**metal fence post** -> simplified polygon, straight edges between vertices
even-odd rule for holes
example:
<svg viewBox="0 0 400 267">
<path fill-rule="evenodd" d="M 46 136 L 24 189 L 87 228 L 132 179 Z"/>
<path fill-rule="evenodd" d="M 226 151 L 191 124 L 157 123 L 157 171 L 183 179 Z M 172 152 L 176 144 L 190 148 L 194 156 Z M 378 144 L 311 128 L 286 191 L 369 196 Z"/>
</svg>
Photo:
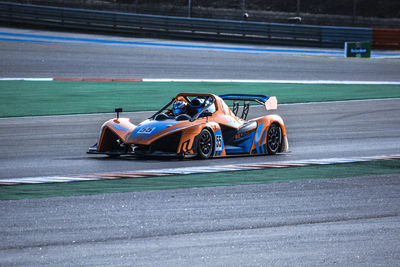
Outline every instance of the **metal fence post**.
<svg viewBox="0 0 400 267">
<path fill-rule="evenodd" d="M 300 1 L 302 0 L 297 0 L 297 12 L 296 13 L 297 17 L 300 17 Z"/>
<path fill-rule="evenodd" d="M 357 12 L 357 0 L 353 0 L 353 14 L 352 23 L 354 24 L 356 20 Z"/>
</svg>

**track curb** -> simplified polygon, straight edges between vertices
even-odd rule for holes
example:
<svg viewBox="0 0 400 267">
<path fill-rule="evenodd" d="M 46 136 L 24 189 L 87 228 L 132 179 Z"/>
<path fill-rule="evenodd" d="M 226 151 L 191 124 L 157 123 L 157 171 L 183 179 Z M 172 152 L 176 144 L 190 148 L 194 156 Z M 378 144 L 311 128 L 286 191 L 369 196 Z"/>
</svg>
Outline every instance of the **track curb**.
<svg viewBox="0 0 400 267">
<path fill-rule="evenodd" d="M 284 161 L 275 163 L 265 162 L 250 164 L 236 164 L 201 167 L 171 168 L 155 170 L 146 170 L 122 172 L 99 173 L 67 176 L 32 177 L 6 179 L 0 180 L 0 185 L 37 184 L 86 181 L 113 180 L 117 179 L 136 178 L 158 177 L 163 176 L 180 175 L 195 174 L 210 173 L 227 172 L 249 170 L 256 170 L 274 168 L 280 168 L 299 167 L 319 165 L 326 165 L 346 163 L 351 163 L 371 161 L 381 160 L 400 159 L 400 154 L 394 155 L 375 156 L 367 157 L 356 157 L 340 158 L 318 159 L 303 160 L 287 162 Z"/>
</svg>

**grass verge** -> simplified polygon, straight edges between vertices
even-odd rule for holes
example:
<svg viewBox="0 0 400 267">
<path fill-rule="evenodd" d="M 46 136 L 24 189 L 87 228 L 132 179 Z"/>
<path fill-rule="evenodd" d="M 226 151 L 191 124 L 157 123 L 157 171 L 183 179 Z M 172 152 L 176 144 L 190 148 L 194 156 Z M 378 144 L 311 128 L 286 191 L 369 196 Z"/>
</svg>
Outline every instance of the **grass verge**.
<svg viewBox="0 0 400 267">
<path fill-rule="evenodd" d="M 115 107 L 123 107 L 125 111 L 136 111 L 157 110 L 179 92 L 192 92 L 222 94 L 233 93 L 276 95 L 280 103 L 319 102 L 324 101 L 351 100 L 382 98 L 400 98 L 400 85 L 340 85 L 318 84 L 309 85 L 301 84 L 276 84 L 254 83 L 217 83 L 181 82 L 177 83 L 171 82 L 98 82 L 76 81 L 0 81 L 0 88 L 2 95 L 0 99 L 0 117 L 30 116 L 101 113 L 113 112 Z"/>
</svg>

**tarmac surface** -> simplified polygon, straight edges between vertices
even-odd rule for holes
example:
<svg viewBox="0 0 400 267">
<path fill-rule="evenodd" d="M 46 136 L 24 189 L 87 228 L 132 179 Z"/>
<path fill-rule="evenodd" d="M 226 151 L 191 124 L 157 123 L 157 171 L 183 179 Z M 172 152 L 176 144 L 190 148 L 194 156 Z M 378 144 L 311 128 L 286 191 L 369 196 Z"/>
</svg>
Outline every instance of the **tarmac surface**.
<svg viewBox="0 0 400 267">
<path fill-rule="evenodd" d="M 244 45 L 222 43 L 181 41 L 67 33 L 20 29 L 0 28 L 0 77 L 101 78 L 134 78 L 237 79 L 309 80 L 362 81 L 399 81 L 400 73 L 400 60 L 390 59 L 400 57 L 400 52 L 374 51 L 376 58 L 366 59 L 343 58 L 343 50 L 335 49 L 283 47 L 260 45 Z M 1 35 L 6 34 L 18 34 L 17 36 Z"/>
<path fill-rule="evenodd" d="M 398 175 L 377 176 L 255 185 L 201 188 L 73 197 L 60 197 L 44 199 L 30 199 L 14 201 L 1 201 L 0 210 L 1 218 L 0 265 L 5 266 L 79 266 L 101 266 L 105 265 L 122 266 L 289 266 L 334 266 L 397 266 L 399 262 L 400 230 L 400 180 Z"/>
<path fill-rule="evenodd" d="M 102 124 L 107 120 L 114 118 L 115 114 L 83 115 L 6 118 L 0 119 L 0 145 L 2 153 L 0 155 L 0 179 L 25 177 L 75 175 L 79 174 L 130 171 L 135 171 L 149 169 L 160 169 L 173 167 L 210 166 L 244 163 L 293 161 L 297 160 L 389 155 L 396 154 L 400 151 L 400 117 L 392 114 L 400 114 L 400 99 L 386 99 L 384 100 L 374 100 L 285 105 L 279 106 L 278 112 L 284 120 L 287 127 L 290 152 L 276 155 L 235 157 L 211 159 L 206 162 L 198 160 L 160 159 L 147 159 L 131 157 L 123 157 L 119 159 L 113 159 L 103 155 L 86 155 L 88 148 L 97 142 Z M 132 123 L 136 124 L 151 116 L 152 112 L 141 112 L 137 113 L 124 113 L 120 116 L 131 118 Z M 256 117 L 265 115 L 265 110 L 262 106 L 251 108 L 250 117 Z"/>
<path fill-rule="evenodd" d="M 83 196 L 0 201 L 0 265 L 35 266 L 117 265 L 140 266 L 227 266 L 306 266 L 315 265 L 376 266 L 397 266 L 400 261 L 400 178 L 398 174 L 237 186 L 201 188 Z M 0 77 L 108 77 L 123 78 L 218 78 L 332 80 L 399 81 L 399 61 L 378 59 L 366 60 L 301 56 L 234 53 L 177 49 L 158 49 L 58 43 L 37 43 L 22 41 L 0 41 Z M 209 160 L 208 165 L 265 161 L 278 162 L 284 160 L 397 154 L 400 150 L 400 99 L 285 105 L 280 106 L 279 113 L 286 121 L 291 152 L 275 156 L 243 157 Z M 204 161 L 172 161 L 126 159 L 115 160 L 100 156 L 89 156 L 85 154 L 88 147 L 96 142 L 102 122 L 113 117 L 113 114 L 9 118 L 0 119 L 0 178 L 89 173 L 95 172 L 204 165 Z M 136 123 L 149 116 L 149 113 L 126 114 Z M 262 111 L 252 109 L 254 117 Z M 54 33 L 61 37 L 65 33 Z"/>
</svg>

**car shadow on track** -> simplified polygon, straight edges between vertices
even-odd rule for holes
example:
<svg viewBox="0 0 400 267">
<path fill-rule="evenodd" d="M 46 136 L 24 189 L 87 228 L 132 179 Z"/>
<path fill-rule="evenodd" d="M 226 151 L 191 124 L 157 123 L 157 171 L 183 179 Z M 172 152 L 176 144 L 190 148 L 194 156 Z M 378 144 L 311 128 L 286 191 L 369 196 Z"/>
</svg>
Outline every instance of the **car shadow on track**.
<svg viewBox="0 0 400 267">
<path fill-rule="evenodd" d="M 105 161 L 125 161 L 148 162 L 161 162 L 159 161 L 166 162 L 171 162 L 194 161 L 205 161 L 203 162 L 237 158 L 244 158 L 255 157 L 259 158 L 261 157 L 274 158 L 284 156 L 288 154 L 288 152 L 284 153 L 278 153 L 274 155 L 263 154 L 253 155 L 248 155 L 242 154 L 236 155 L 232 155 L 207 159 L 201 159 L 196 157 L 188 158 L 166 157 L 167 156 L 162 157 L 158 156 L 139 156 L 127 155 L 116 157 L 112 157 L 104 155 L 89 156 L 84 159 L 94 160 Z"/>
</svg>

